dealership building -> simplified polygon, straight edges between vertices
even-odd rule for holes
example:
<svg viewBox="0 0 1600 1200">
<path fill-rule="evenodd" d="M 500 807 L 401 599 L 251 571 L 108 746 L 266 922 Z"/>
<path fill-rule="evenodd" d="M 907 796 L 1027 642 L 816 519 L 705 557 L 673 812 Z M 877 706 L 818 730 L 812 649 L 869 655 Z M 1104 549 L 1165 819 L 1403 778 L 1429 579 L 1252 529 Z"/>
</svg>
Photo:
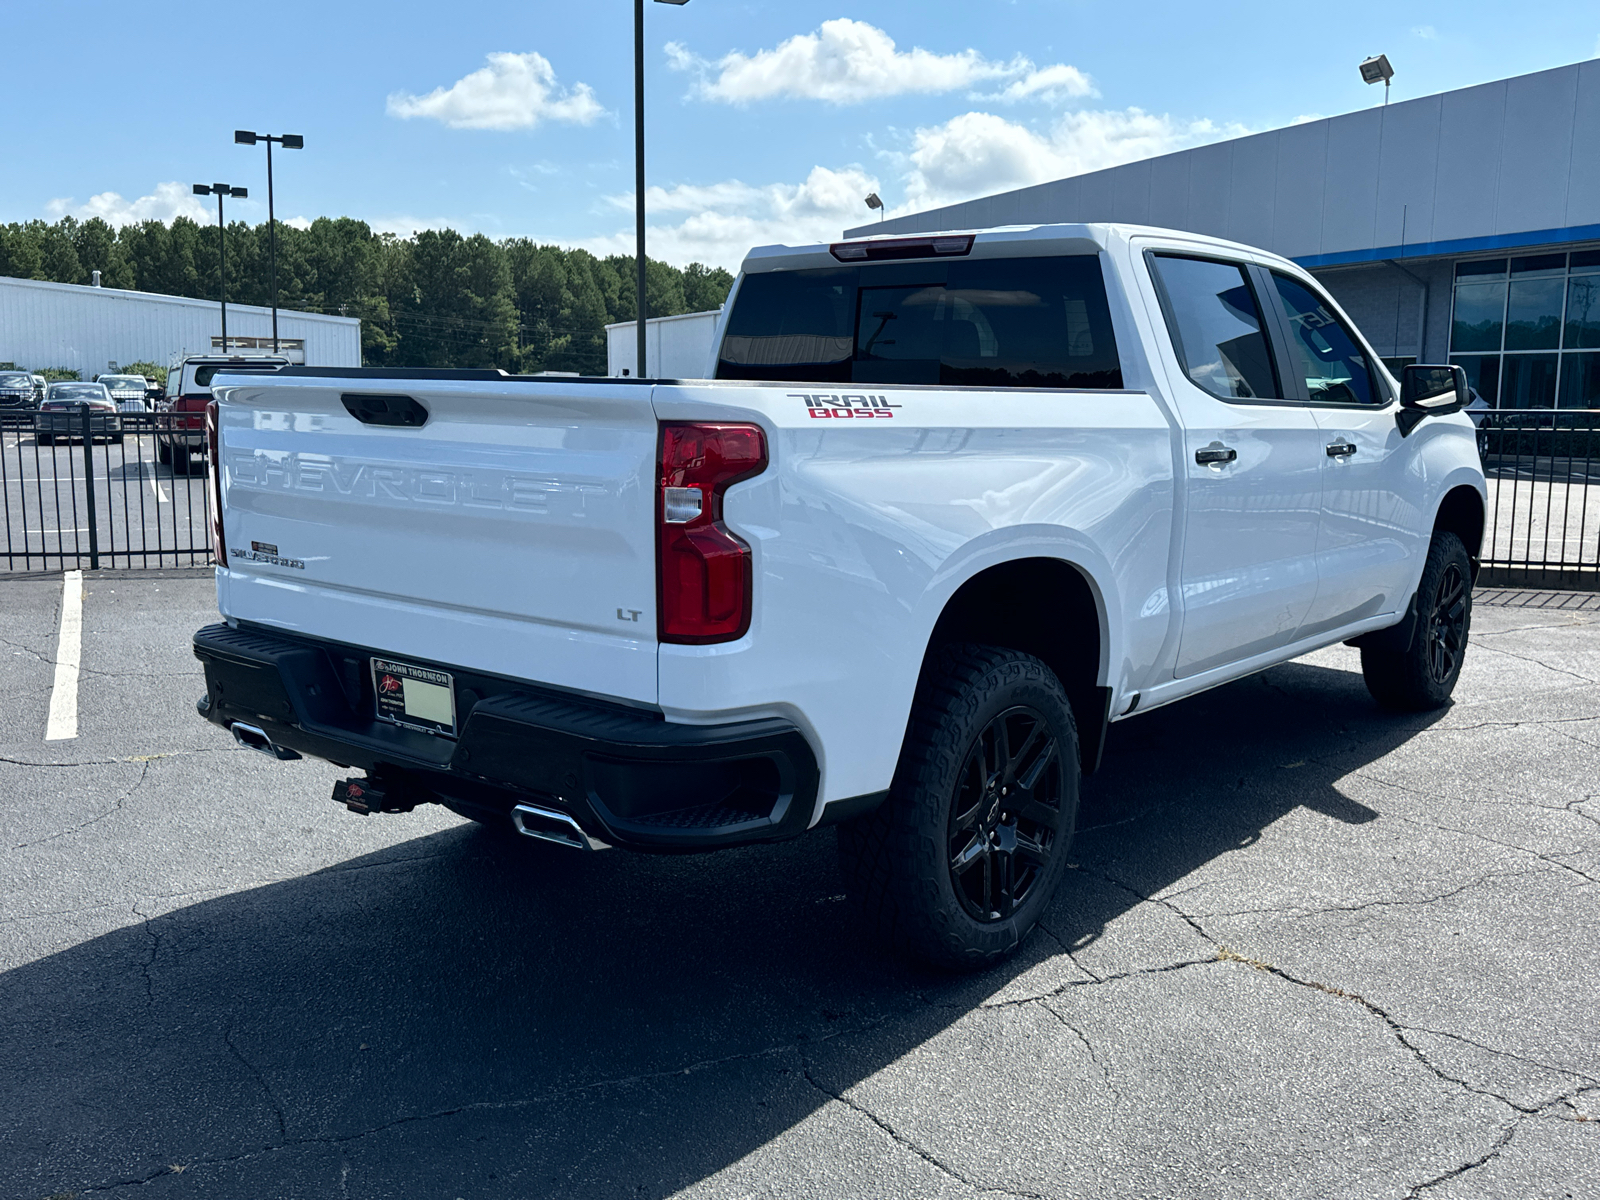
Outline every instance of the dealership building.
<svg viewBox="0 0 1600 1200">
<path fill-rule="evenodd" d="M 1301 124 L 852 228 L 847 237 L 1062 222 L 1117 222 L 1188 230 L 1257 246 L 1294 260 L 1321 280 L 1392 367 L 1414 361 L 1459 363 L 1488 402 L 1510 408 L 1600 408 L 1600 59 Z"/>
<path fill-rule="evenodd" d="M 118 289 L 0 277 L 0 360 L 34 371 L 50 368 L 76 369 L 84 380 L 139 361 L 170 365 L 182 355 L 222 353 L 221 310 L 216 302 Z M 292 362 L 318 366 L 361 366 L 360 320 L 353 318 L 280 309 L 278 313 L 279 352 Z M 239 354 L 271 354 L 273 349 L 271 309 L 262 307 L 228 304 L 228 352 Z"/>
</svg>

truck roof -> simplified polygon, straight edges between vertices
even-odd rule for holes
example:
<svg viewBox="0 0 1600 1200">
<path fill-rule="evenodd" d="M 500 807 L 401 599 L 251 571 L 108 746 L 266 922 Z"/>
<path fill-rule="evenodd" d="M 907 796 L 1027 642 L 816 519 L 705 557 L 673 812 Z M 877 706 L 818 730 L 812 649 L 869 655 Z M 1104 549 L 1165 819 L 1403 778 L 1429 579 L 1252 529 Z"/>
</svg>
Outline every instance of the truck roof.
<svg viewBox="0 0 1600 1200">
<path fill-rule="evenodd" d="M 1182 230 L 1117 223 L 1052 223 L 944 230 L 911 234 L 899 233 L 841 239 L 835 242 L 796 246 L 772 245 L 755 247 L 747 254 L 741 269 L 746 273 L 838 266 L 843 260 L 834 252 L 842 247 L 899 244 L 906 246 L 920 242 L 930 243 L 927 259 L 947 256 L 930 247 L 935 240 L 971 239 L 970 251 L 949 257 L 1011 257 L 1024 248 L 1033 255 L 1091 253 L 1139 236 L 1178 238 L 1197 245 L 1265 257 L 1293 268 L 1293 262 L 1250 245 Z M 899 257 L 925 257 L 920 255 L 895 255 Z"/>
</svg>

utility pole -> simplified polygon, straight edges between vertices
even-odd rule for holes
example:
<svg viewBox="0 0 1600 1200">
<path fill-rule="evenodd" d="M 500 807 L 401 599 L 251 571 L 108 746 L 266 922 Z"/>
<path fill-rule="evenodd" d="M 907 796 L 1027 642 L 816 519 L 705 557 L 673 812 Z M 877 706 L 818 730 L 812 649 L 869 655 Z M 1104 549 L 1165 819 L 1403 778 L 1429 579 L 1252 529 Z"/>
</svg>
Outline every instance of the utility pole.
<svg viewBox="0 0 1600 1200">
<path fill-rule="evenodd" d="M 634 66 L 635 171 L 636 175 L 636 278 L 637 340 L 636 377 L 646 378 L 647 330 L 645 190 L 644 90 L 645 68 L 644 27 L 644 0 L 634 0 L 635 43 Z M 688 0 L 657 0 L 657 2 L 682 6 Z"/>
</svg>

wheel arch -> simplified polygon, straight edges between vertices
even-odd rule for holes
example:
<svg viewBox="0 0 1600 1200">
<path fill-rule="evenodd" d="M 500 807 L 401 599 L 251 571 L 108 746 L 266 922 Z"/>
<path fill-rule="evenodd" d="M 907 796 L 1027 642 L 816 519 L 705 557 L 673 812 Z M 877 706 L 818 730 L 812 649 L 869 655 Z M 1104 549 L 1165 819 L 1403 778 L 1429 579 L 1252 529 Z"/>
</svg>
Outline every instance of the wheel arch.
<svg viewBox="0 0 1600 1200">
<path fill-rule="evenodd" d="M 1038 555 L 1010 559 L 987 566 L 965 579 L 946 600 L 928 638 L 921 667 L 924 671 L 943 645 L 959 641 L 1000 646 L 1032 654 L 1046 663 L 1062 683 L 1072 707 L 1079 734 L 1081 766 L 1085 774 L 1098 767 L 1108 724 L 1112 689 L 1102 685 L 1111 648 L 1105 600 L 1091 573 L 1065 558 Z"/>
<path fill-rule="evenodd" d="M 1472 565 L 1474 582 L 1479 572 L 1482 543 L 1486 520 L 1486 507 L 1484 497 L 1477 487 L 1465 483 L 1450 488 L 1444 493 L 1436 510 L 1433 532 L 1454 532 L 1461 540 L 1466 549 Z"/>
</svg>

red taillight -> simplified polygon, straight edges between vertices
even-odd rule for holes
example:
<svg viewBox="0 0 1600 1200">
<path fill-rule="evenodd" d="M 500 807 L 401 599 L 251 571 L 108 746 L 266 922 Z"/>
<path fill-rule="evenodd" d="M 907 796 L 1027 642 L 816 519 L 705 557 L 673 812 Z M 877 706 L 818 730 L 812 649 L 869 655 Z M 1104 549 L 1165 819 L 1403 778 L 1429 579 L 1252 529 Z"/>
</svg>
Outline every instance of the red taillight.
<svg viewBox="0 0 1600 1200">
<path fill-rule="evenodd" d="M 752 603 L 751 548 L 722 524 L 723 495 L 728 486 L 762 472 L 767 464 L 765 441 L 760 427 L 746 424 L 669 423 L 661 426 L 657 511 L 658 523 L 658 620 L 660 640 L 673 643 L 700 644 L 738 639 L 749 629 Z"/>
<path fill-rule="evenodd" d="M 227 563 L 223 529 L 221 466 L 219 451 L 219 418 L 217 401 L 213 400 L 206 405 L 205 422 L 207 453 L 209 461 L 209 489 L 212 550 L 216 565 L 226 568 Z M 180 445 L 179 452 L 186 453 Z"/>
</svg>

